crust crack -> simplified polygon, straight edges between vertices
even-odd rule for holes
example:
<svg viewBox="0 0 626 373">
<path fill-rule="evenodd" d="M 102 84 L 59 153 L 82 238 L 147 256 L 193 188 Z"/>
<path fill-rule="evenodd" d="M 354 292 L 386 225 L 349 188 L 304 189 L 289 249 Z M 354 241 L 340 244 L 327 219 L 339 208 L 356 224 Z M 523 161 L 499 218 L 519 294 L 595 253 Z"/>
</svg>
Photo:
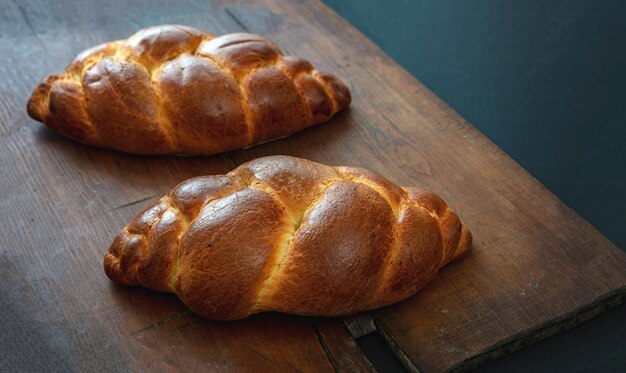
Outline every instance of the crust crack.
<svg viewBox="0 0 626 373">
<path fill-rule="evenodd" d="M 176 279 L 177 279 L 179 270 L 178 265 L 180 260 L 181 250 L 181 243 L 183 235 L 187 232 L 189 227 L 193 225 L 195 221 L 200 215 L 202 210 L 209 204 L 215 201 L 226 197 L 244 188 L 237 188 L 232 190 L 229 189 L 227 193 L 220 194 L 206 200 L 198 210 L 198 212 L 194 217 L 190 217 L 178 204 L 171 194 L 166 195 L 163 199 L 169 202 L 169 208 L 176 211 L 184 226 L 177 238 L 176 247 L 176 261 L 174 265 L 174 269 L 169 279 L 170 286 L 173 292 L 175 292 Z"/>
<path fill-rule="evenodd" d="M 280 252 L 274 256 L 279 257 L 272 265 L 273 269 L 268 277 L 263 280 L 257 287 L 256 295 L 257 295 L 252 307 L 253 310 L 258 310 L 264 298 L 268 292 L 275 279 L 278 275 L 285 259 L 290 251 L 294 241 L 293 239 L 298 233 L 305 218 L 311 209 L 313 209 L 317 203 L 323 196 L 328 189 L 336 182 L 342 181 L 338 179 L 329 179 L 322 182 L 315 196 L 312 200 L 293 222 L 293 226 L 287 236 L 285 245 L 279 246 L 278 245 L 276 251 Z"/>
<path fill-rule="evenodd" d="M 275 255 L 278 259 L 272 264 L 273 268 L 269 276 L 260 283 L 257 288 L 257 295 L 252 308 L 255 309 L 268 292 L 274 279 L 279 272 L 285 259 L 290 251 L 291 247 L 293 243 L 293 239 L 301 228 L 303 219 L 302 219 L 296 224 L 294 224 L 293 228 L 288 234 L 285 245 L 279 246 L 278 245 L 276 251 L 280 251 Z"/>
<path fill-rule="evenodd" d="M 394 241 L 388 252 L 383 265 L 383 269 L 380 273 L 376 286 L 373 288 L 375 289 L 368 300 L 368 306 L 366 307 L 371 307 L 372 299 L 376 299 L 377 294 L 380 293 L 382 285 L 386 283 L 385 279 L 388 277 L 389 273 L 392 269 L 392 264 L 397 256 L 400 249 L 401 244 L 400 239 L 400 219 L 404 210 L 408 203 L 402 203 L 398 210 L 398 213 L 394 221 L 393 230 L 393 237 Z"/>
<path fill-rule="evenodd" d="M 169 140 L 175 150 L 179 151 L 180 147 L 176 138 L 173 133 L 173 127 L 171 123 L 165 113 L 165 109 L 163 104 L 163 100 L 157 83 L 154 79 L 154 77 L 160 70 L 163 65 L 158 68 L 155 74 L 151 74 L 151 80 L 153 91 L 156 97 L 157 101 L 156 105 L 157 109 L 158 122 L 159 126 L 163 132 Z"/>
</svg>

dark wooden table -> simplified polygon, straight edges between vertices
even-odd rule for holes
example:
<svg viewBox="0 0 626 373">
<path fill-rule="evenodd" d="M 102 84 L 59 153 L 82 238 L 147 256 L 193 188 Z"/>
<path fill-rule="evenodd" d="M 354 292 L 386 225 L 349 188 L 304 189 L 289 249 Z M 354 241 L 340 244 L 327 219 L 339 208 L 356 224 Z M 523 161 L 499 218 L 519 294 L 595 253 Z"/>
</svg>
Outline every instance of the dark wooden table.
<svg viewBox="0 0 626 373">
<path fill-rule="evenodd" d="M 355 337 L 368 332 L 381 333 L 408 368 L 435 371 L 473 367 L 582 322 L 621 302 L 626 291 L 626 256 L 464 120 L 341 18 L 319 2 L 267 1 L 234 4 L 193 2 L 175 5 L 141 1 L 126 5 L 35 1 L 6 2 L 0 6 L 0 208 L 4 219 L 0 228 L 0 370 L 245 370 L 348 371 L 372 369 L 353 341 Z M 369 313 L 342 319 L 305 318 L 274 313 L 258 315 L 236 322 L 213 322 L 191 315 L 175 296 L 114 286 L 102 272 L 102 257 L 115 234 L 132 216 L 181 181 L 196 175 L 223 173 L 248 160 L 270 154 L 287 154 L 335 165 L 364 166 L 404 186 L 422 184 L 444 196 L 474 233 L 475 243 L 468 257 L 444 269 L 426 289 L 404 302 Z M 27 117 L 24 106 L 33 87 L 48 73 L 59 71 L 82 49 L 104 41 L 126 37 L 141 27 L 164 23 L 181 23 L 219 34 L 243 30 L 263 34 L 280 45 L 288 53 L 302 56 L 322 68 L 340 75 L 350 85 L 354 98 L 352 107 L 327 124 L 261 146 L 214 157 L 139 157 L 80 145 L 51 132 Z"/>
</svg>

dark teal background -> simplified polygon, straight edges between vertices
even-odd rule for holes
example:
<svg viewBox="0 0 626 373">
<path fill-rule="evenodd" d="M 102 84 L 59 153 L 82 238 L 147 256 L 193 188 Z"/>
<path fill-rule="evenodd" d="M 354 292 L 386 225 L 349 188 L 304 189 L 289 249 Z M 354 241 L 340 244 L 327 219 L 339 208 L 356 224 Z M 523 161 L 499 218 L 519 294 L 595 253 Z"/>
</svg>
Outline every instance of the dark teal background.
<svg viewBox="0 0 626 373">
<path fill-rule="evenodd" d="M 327 4 L 354 25 L 513 158 L 562 200 L 622 249 L 626 251 L 626 1 L 554 1 L 536 0 L 514 1 L 483 0 L 463 1 L 438 0 L 424 1 L 324 0 Z M 606 315 L 484 367 L 483 371 L 626 371 L 626 306 L 621 306 Z M 376 346 L 370 346 L 370 354 L 376 354 Z"/>
</svg>

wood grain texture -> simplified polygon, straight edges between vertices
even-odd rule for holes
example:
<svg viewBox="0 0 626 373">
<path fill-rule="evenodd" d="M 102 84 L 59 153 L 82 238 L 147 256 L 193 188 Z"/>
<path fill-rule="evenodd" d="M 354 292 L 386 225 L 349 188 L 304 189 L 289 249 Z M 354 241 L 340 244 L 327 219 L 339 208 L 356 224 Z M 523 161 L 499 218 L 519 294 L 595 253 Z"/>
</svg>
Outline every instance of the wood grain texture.
<svg viewBox="0 0 626 373">
<path fill-rule="evenodd" d="M 191 4 L 173 13 L 168 3 L 147 10 L 145 2 L 125 7 L 101 7 L 95 2 L 78 7 L 68 2 L 31 2 L 4 2 L 0 7 L 0 132 L 1 156 L 0 209 L 6 219 L 1 226 L 0 265 L 0 318 L 0 371 L 143 371 L 147 369 L 159 371 L 348 371 L 351 367 L 370 366 L 338 319 L 314 320 L 277 314 L 266 314 L 231 323 L 212 322 L 192 315 L 175 296 L 115 286 L 103 274 L 102 257 L 113 236 L 132 216 L 169 190 L 174 185 L 192 176 L 227 172 L 237 166 L 228 155 L 209 158 L 155 157 L 136 157 L 80 145 L 43 128 L 25 117 L 24 104 L 34 84 L 47 73 L 63 68 L 79 51 L 96 43 L 130 34 L 140 27 L 136 17 L 147 17 L 142 25 L 172 22 L 193 24 L 220 34 L 243 30 L 220 6 Z"/>
<path fill-rule="evenodd" d="M 440 194 L 451 205 L 474 234 L 475 243 L 470 255 L 442 270 L 435 280 L 414 298 L 372 313 L 377 325 L 408 365 L 436 371 L 475 366 L 584 320 L 620 301 L 626 290 L 626 256 L 454 112 L 347 23 L 319 2 L 271 1 L 230 4 L 193 1 L 182 4 L 142 1 L 104 6 L 94 1 L 75 6 L 68 1 L 26 1 L 1 3 L 0 9 L 0 184 L 0 210 L 5 218 L 1 228 L 0 258 L 0 370 L 104 370 L 188 370 L 213 368 L 217 370 L 361 370 L 370 368 L 339 321 L 300 318 L 277 314 L 258 315 L 235 323 L 208 322 L 191 315 L 174 296 L 113 286 L 102 271 L 102 257 L 115 234 L 133 215 L 180 182 L 192 176 L 223 173 L 248 160 L 272 154 L 287 154 L 329 164 L 365 167 L 401 185 L 424 185 Z M 48 130 L 26 117 L 25 105 L 33 87 L 50 72 L 59 71 L 81 50 L 104 41 L 126 37 L 142 27 L 165 23 L 180 23 L 218 34 L 245 30 L 264 35 L 281 46 L 285 53 L 302 56 L 320 68 L 339 75 L 351 88 L 354 104 L 331 121 L 285 139 L 214 157 L 138 157 L 81 145 Z"/>
</svg>

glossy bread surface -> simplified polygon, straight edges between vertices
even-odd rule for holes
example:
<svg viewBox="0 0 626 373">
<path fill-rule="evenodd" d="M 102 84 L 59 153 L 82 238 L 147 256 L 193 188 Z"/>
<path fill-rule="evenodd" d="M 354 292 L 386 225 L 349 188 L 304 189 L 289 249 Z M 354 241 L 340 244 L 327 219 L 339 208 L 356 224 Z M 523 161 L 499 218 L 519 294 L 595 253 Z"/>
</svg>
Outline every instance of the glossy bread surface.
<svg viewBox="0 0 626 373">
<path fill-rule="evenodd" d="M 433 278 L 440 267 L 461 256 L 471 245 L 471 235 L 444 201 L 433 193 L 413 188 L 402 188 L 379 176 L 363 169 L 346 167 L 332 167 L 293 157 L 271 156 L 245 163 L 226 175 L 197 177 L 182 183 L 137 217 L 116 237 L 104 259 L 105 271 L 112 280 L 123 285 L 140 285 L 156 290 L 176 293 L 186 305 L 196 313 L 212 319 L 240 319 L 252 313 L 272 310 L 303 315 L 337 316 L 379 307 L 399 301 L 415 293 Z"/>
<path fill-rule="evenodd" d="M 243 33 L 228 34 L 218 37 L 190 27 L 171 25 L 163 25 L 143 29 L 127 39 L 103 44 L 82 52 L 69 66 L 65 73 L 51 75 L 33 91 L 27 106 L 29 115 L 49 127 L 83 143 L 139 154 L 213 154 L 249 146 L 293 133 L 327 120 L 351 102 L 349 89 L 333 75 L 316 70 L 308 61 L 292 56 L 284 56 L 276 45 L 258 35 Z"/>
</svg>

